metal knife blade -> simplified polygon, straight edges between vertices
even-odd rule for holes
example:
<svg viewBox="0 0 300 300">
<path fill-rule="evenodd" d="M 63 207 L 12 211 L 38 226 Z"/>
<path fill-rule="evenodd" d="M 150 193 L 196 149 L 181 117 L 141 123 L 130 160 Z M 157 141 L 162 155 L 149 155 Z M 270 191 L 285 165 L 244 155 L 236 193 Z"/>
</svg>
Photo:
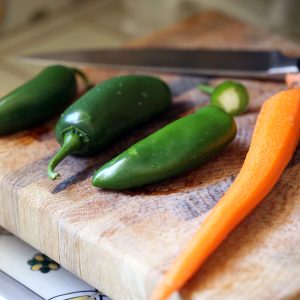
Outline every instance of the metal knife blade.
<svg viewBox="0 0 300 300">
<path fill-rule="evenodd" d="M 191 49 L 145 48 L 139 49 L 117 48 L 95 50 L 84 50 L 57 52 L 27 55 L 20 58 L 28 62 L 43 63 L 56 62 L 97 67 L 104 67 L 134 69 L 139 69 L 160 72 L 168 72 L 193 75 L 233 76 L 236 77 L 265 78 L 282 79 L 286 73 L 292 73 L 299 72 L 300 63 L 298 58 L 287 57 L 279 51 L 253 51 L 211 50 Z"/>
</svg>

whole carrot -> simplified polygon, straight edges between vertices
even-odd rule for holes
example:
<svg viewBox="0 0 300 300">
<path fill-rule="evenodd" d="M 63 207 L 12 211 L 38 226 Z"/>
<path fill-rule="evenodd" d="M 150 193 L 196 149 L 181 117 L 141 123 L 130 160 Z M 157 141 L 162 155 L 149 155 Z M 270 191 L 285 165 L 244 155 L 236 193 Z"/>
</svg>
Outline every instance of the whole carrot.
<svg viewBox="0 0 300 300">
<path fill-rule="evenodd" d="M 241 169 L 234 182 L 210 213 L 183 252 L 177 258 L 163 279 L 155 290 L 152 296 L 151 300 L 162 300 L 166 299 L 175 291 L 179 290 L 195 273 L 205 261 L 215 250 L 235 227 L 258 205 L 270 191 L 277 182 L 292 156 L 298 144 L 300 136 L 300 89 L 291 89 L 276 94 L 265 102 L 258 117 L 247 156 Z"/>
</svg>

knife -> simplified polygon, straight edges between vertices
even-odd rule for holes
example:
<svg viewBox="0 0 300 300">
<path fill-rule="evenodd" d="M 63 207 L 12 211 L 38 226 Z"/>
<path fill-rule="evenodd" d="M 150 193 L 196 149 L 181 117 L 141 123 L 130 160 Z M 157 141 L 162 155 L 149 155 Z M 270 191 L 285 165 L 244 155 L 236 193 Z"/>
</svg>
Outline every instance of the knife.
<svg viewBox="0 0 300 300">
<path fill-rule="evenodd" d="M 146 48 L 133 49 L 125 48 L 105 48 L 97 50 L 86 50 L 68 51 L 27 55 L 21 57 L 22 61 L 46 64 L 49 63 L 64 63 L 96 67 L 133 69 L 160 72 L 177 73 L 191 75 L 226 76 L 268 79 L 283 79 L 285 74 L 299 72 L 300 64 L 300 59 L 286 56 L 279 51 L 252 51 L 212 50 L 190 49 Z"/>
</svg>

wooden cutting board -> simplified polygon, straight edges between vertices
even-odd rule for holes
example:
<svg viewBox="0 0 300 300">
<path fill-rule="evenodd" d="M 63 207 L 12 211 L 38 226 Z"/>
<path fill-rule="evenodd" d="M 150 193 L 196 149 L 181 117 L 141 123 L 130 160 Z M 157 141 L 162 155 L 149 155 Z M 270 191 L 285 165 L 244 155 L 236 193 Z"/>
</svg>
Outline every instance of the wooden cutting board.
<svg viewBox="0 0 300 300">
<path fill-rule="evenodd" d="M 163 116 L 129 134 L 94 158 L 69 157 L 58 167 L 63 177 L 58 181 L 53 182 L 47 179 L 46 168 L 48 161 L 58 148 L 52 132 L 53 122 L 38 128 L 0 139 L 0 224 L 19 237 L 48 255 L 66 268 L 116 300 L 144 300 L 175 257 L 185 246 L 206 216 L 233 181 L 241 166 L 247 151 L 256 117 L 262 103 L 268 96 L 284 88 L 284 84 L 249 80 L 242 81 L 250 91 L 251 101 L 249 111 L 244 115 L 236 118 L 238 126 L 238 135 L 234 142 L 216 158 L 197 170 L 183 174 L 178 178 L 137 190 L 122 192 L 104 191 L 91 186 L 91 176 L 99 166 L 134 142 L 170 121 L 188 113 L 208 102 L 208 97 L 195 89 L 198 83 L 209 80 L 205 78 L 166 75 L 162 76 L 170 85 L 174 98 L 173 108 Z M 249 299 L 297 299 L 300 295 L 300 149 L 295 155 L 275 188 L 257 209 L 240 225 L 181 292 L 182 298 L 188 300 Z M 208 12 L 191 18 L 168 29 L 131 43 L 134 47 L 145 46 L 192 47 L 227 49 L 259 49 L 280 48 L 294 54 L 300 54 L 300 48 L 290 42 L 215 12 Z M 121 72 L 104 70 L 88 70 L 95 81 L 100 81 Z M 216 84 L 220 79 L 214 79 L 211 84 Z"/>
</svg>

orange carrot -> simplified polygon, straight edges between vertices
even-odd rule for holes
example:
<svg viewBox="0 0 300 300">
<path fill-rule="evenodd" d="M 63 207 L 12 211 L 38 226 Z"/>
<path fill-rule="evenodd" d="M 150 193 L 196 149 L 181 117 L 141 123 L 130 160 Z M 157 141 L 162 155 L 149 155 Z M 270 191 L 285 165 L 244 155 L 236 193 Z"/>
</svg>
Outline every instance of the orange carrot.
<svg viewBox="0 0 300 300">
<path fill-rule="evenodd" d="M 179 290 L 195 273 L 204 262 L 229 234 L 263 199 L 270 191 L 277 182 L 292 156 L 297 146 L 300 136 L 300 89 L 294 89 L 283 91 L 268 99 L 264 104 L 258 117 L 252 138 L 250 148 L 240 172 L 231 186 L 213 209 L 194 236 L 182 254 L 178 257 L 156 289 L 153 294 L 151 300 L 161 300 L 166 299 L 175 291 Z"/>
</svg>

